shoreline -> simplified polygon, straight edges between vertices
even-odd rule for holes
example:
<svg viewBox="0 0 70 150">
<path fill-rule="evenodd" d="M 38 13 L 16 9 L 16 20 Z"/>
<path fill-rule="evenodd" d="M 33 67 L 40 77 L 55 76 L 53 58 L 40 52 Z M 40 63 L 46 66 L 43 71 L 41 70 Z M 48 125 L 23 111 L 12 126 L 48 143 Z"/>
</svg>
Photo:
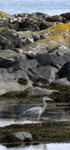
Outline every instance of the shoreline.
<svg viewBox="0 0 70 150">
<path fill-rule="evenodd" d="M 62 10 L 64 11 L 60 11 L 56 12 L 58 11 L 53 12 L 51 11 L 52 12 L 46 11 L 19 11 L 13 12 L 7 11 L 2 9 L 2 10 L 0 8 L 0 11 L 2 11 L 9 13 L 11 15 L 20 14 L 24 14 L 22 13 L 27 14 L 39 13 L 48 14 L 50 16 L 60 15 L 65 13 L 70 12 L 70 11 L 66 10 L 67 11 Z"/>
<path fill-rule="evenodd" d="M 11 15 L 24 14 L 33 14 L 40 13 L 49 15 L 50 17 L 58 15 L 58 16 L 62 14 L 70 13 L 70 10 L 65 10 L 67 11 L 62 10 L 64 11 L 60 11 L 56 12 L 58 11 L 53 12 L 51 11 L 52 12 L 46 11 L 20 11 L 12 12 L 12 13 L 9 11 L 3 10 L 5 9 L 0 9 L 0 11 L 2 11 Z"/>
</svg>

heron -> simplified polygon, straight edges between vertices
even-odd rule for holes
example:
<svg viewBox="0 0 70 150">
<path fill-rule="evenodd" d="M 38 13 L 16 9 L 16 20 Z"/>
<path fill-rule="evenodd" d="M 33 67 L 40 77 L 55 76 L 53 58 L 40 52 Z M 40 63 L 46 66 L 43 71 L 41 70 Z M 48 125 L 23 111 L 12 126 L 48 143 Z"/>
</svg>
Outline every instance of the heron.
<svg viewBox="0 0 70 150">
<path fill-rule="evenodd" d="M 39 120 L 41 116 L 49 105 L 50 103 L 54 101 L 54 100 L 46 96 L 44 97 L 43 98 L 43 106 L 38 106 L 32 107 L 29 109 L 22 113 L 22 117 L 27 117 L 25 116 L 34 117 L 38 117 Z"/>
</svg>

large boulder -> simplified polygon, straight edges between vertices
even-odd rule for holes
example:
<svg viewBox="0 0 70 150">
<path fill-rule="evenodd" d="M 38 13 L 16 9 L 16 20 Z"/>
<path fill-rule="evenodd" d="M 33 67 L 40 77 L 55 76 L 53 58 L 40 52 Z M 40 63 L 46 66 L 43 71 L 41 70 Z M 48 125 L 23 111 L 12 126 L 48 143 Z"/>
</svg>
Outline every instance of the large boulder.
<svg viewBox="0 0 70 150">
<path fill-rule="evenodd" d="M 0 51 L 0 95 L 2 95 L 6 93 L 11 91 L 15 92 L 19 91 L 23 91 L 27 88 L 28 88 L 29 85 L 30 87 L 32 83 L 31 83 L 27 73 L 25 72 L 27 72 L 28 68 L 33 67 L 35 64 L 36 67 L 36 65 L 34 60 L 34 65 L 33 64 L 33 62 L 31 66 L 31 62 L 26 62 L 28 61 L 25 55 L 21 54 L 23 55 L 20 55 L 17 53 L 11 50 L 3 50 L 5 51 Z"/>
<path fill-rule="evenodd" d="M 35 79 L 39 79 L 39 78 L 47 80 L 48 82 L 52 82 L 56 77 L 56 73 L 58 72 L 58 69 L 52 65 L 43 65 L 42 67 L 42 65 L 36 68 L 34 68 L 32 69 L 33 73 L 32 76 L 35 81 Z M 31 75 L 30 72 L 29 74 Z M 46 86 L 47 86 L 47 85 L 46 84 Z"/>
<path fill-rule="evenodd" d="M 32 141 L 32 136 L 29 132 L 23 131 L 17 131 L 19 132 L 15 132 L 11 135 L 15 135 L 13 136 L 15 137 L 22 141 L 27 141 L 25 140 L 30 141 Z"/>
<path fill-rule="evenodd" d="M 67 78 L 60 78 L 62 79 L 57 79 L 52 82 L 52 85 L 61 86 L 66 86 L 70 87 L 70 81 L 67 80 Z"/>
<path fill-rule="evenodd" d="M 66 62 L 70 59 L 70 55 L 66 55 L 60 56 L 58 54 L 54 54 L 50 53 L 51 54 L 47 53 L 42 53 L 44 54 L 39 54 L 34 58 L 38 61 L 39 65 L 51 65 L 57 68 L 61 68 L 64 64 Z"/>
<path fill-rule="evenodd" d="M 70 20 L 70 12 L 66 13 L 63 13 L 59 16 L 63 17 L 63 22 L 69 22 Z"/>
<path fill-rule="evenodd" d="M 24 131 L 19 131 L 15 132 L 11 133 L 13 132 L 10 133 L 10 131 L 8 134 L 4 134 L 1 139 L 2 143 L 5 143 L 3 144 L 9 147 L 12 147 L 12 145 L 17 146 L 22 144 L 22 143 L 26 144 L 31 142 L 33 140 L 32 135 L 31 133 Z"/>
<path fill-rule="evenodd" d="M 70 61 L 66 62 L 58 72 L 59 79 L 60 78 L 68 77 L 66 78 L 70 77 Z"/>
<path fill-rule="evenodd" d="M 0 43 L 2 47 L 2 49 L 13 49 L 17 47 L 18 47 L 18 43 L 20 42 L 18 35 L 17 35 L 16 31 L 4 28 L 0 28 Z"/>
<path fill-rule="evenodd" d="M 63 20 L 62 16 L 58 15 L 53 15 L 55 16 L 49 16 L 45 19 L 48 21 L 53 22 L 62 22 L 62 18 Z"/>
<path fill-rule="evenodd" d="M 28 88 L 26 91 L 28 97 L 34 97 L 43 96 L 47 95 L 48 96 L 53 93 L 56 92 L 57 92 L 57 90 L 53 90 L 49 89 L 51 90 L 45 88 L 35 87 L 30 87 L 32 88 Z"/>
<path fill-rule="evenodd" d="M 21 13 L 23 14 L 18 14 L 14 15 L 17 19 L 19 27 L 18 30 L 23 31 L 21 30 L 27 31 L 25 30 L 37 31 L 42 30 L 48 27 L 49 25 L 48 26 L 46 20 L 47 14 L 37 13 L 27 14 L 23 13 L 25 14 Z"/>
<path fill-rule="evenodd" d="M 69 22 L 70 20 L 70 12 L 68 13 L 63 13 L 59 15 L 49 16 L 47 16 L 46 20 L 52 22 L 58 22 L 56 23 L 60 22 L 64 22 L 62 23 Z"/>
</svg>

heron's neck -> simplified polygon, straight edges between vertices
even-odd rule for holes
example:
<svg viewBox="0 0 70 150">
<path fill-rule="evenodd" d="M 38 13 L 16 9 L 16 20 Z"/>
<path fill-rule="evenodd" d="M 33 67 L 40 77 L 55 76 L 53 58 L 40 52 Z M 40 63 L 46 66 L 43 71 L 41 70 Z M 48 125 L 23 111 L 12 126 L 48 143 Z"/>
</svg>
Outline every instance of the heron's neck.
<svg viewBox="0 0 70 150">
<path fill-rule="evenodd" d="M 43 107 L 46 108 L 47 106 L 47 104 L 45 100 L 43 100 Z"/>
</svg>

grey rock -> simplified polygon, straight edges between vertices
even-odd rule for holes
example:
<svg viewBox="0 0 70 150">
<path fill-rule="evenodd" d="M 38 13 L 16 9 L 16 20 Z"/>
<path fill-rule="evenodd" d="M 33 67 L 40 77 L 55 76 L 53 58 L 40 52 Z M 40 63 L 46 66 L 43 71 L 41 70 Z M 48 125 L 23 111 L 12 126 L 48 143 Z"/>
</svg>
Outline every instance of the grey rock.
<svg viewBox="0 0 70 150">
<path fill-rule="evenodd" d="M 0 50 L 2 50 L 2 46 L 0 44 Z"/>
<path fill-rule="evenodd" d="M 43 96 L 47 95 L 48 96 L 54 92 L 58 91 L 56 90 L 51 90 L 44 88 L 36 87 L 32 87 L 30 88 L 29 88 L 26 90 L 27 94 L 27 96 L 32 97 Z"/>
<path fill-rule="evenodd" d="M 31 65 L 31 61 L 29 66 L 29 61 L 27 64 L 27 60 L 25 56 L 26 55 L 21 54 L 23 55 L 21 56 L 17 53 L 11 50 L 6 50 L 4 51 L 0 51 L 0 95 L 2 95 L 11 91 L 14 92 L 20 91 L 24 91 L 24 90 L 32 85 L 32 83 L 29 78 L 26 72 L 27 69 L 28 71 L 28 68 L 32 67 L 36 66 L 35 62 L 33 63 L 32 64 L 33 66 L 31 66 Z M 21 78 L 22 79 L 26 80 L 27 84 L 25 86 L 25 83 L 21 84 L 22 83 L 18 82 Z"/>
<path fill-rule="evenodd" d="M 0 31 L 0 43 L 2 47 L 2 49 L 13 49 L 17 47 L 18 47 L 19 39 L 19 38 L 15 30 L 6 29 L 6 28 L 2 31 Z"/>
<path fill-rule="evenodd" d="M 24 131 L 18 131 L 20 132 L 16 132 L 11 135 L 13 135 L 17 138 L 21 140 L 22 141 L 24 141 L 28 139 L 30 141 L 32 141 L 32 134 L 28 132 Z"/>
<path fill-rule="evenodd" d="M 29 53 L 27 54 L 34 56 L 41 53 L 41 54 L 49 52 L 47 50 L 47 44 L 45 43 L 34 43 L 30 45 L 25 47 L 24 49 L 25 53 Z"/>
<path fill-rule="evenodd" d="M 47 49 L 50 51 L 54 50 L 58 48 L 58 43 L 56 41 L 52 40 L 50 40 L 47 45 Z"/>
<path fill-rule="evenodd" d="M 63 19 L 62 18 L 63 22 L 69 22 L 70 20 L 70 12 L 66 13 L 63 13 L 60 15 Z"/>
<path fill-rule="evenodd" d="M 34 75 L 34 78 L 37 78 L 38 79 L 38 78 L 46 79 L 48 82 L 52 82 L 56 78 L 56 73 L 58 72 L 58 69 L 55 67 L 51 65 L 44 65 L 44 66 L 41 66 L 34 69 L 33 69 L 33 73 L 35 73 L 33 74 Z M 34 74 L 35 74 L 35 75 Z"/>
<path fill-rule="evenodd" d="M 68 62 L 66 62 L 58 72 L 58 74 L 59 78 L 68 77 L 70 77 L 70 61 Z"/>
<path fill-rule="evenodd" d="M 62 79 L 57 79 L 52 82 L 53 86 L 55 83 L 55 85 L 62 86 L 70 86 L 70 81 L 67 80 L 67 78 L 60 78 Z"/>
<path fill-rule="evenodd" d="M 5 146 L 13 147 L 12 146 L 12 145 L 17 146 L 23 144 L 21 143 L 26 144 L 32 141 L 32 135 L 28 132 L 22 131 L 18 131 L 20 132 L 8 133 L 3 135 L 1 139 L 3 142 Z"/>
<path fill-rule="evenodd" d="M 50 53 L 51 54 L 45 53 L 41 54 L 40 54 L 35 57 L 36 60 L 38 61 L 39 65 L 43 65 L 41 66 L 46 65 L 51 65 L 55 67 L 60 69 L 64 64 L 65 63 L 70 60 L 70 55 L 66 55 L 60 56 L 59 55 Z"/>
<path fill-rule="evenodd" d="M 62 23 L 69 22 L 70 20 L 70 12 L 68 13 L 63 13 L 59 15 L 49 16 L 47 16 L 46 20 L 52 22 L 64 22 Z"/>
<path fill-rule="evenodd" d="M 70 55 L 70 48 L 66 46 L 62 45 L 63 46 L 59 46 L 57 50 L 57 54 L 60 56 L 62 56 L 68 54 Z"/>
<path fill-rule="evenodd" d="M 48 21 L 53 22 L 62 22 L 62 18 L 63 20 L 62 16 L 58 15 L 53 15 L 55 16 L 49 16 L 45 19 Z"/>
</svg>

